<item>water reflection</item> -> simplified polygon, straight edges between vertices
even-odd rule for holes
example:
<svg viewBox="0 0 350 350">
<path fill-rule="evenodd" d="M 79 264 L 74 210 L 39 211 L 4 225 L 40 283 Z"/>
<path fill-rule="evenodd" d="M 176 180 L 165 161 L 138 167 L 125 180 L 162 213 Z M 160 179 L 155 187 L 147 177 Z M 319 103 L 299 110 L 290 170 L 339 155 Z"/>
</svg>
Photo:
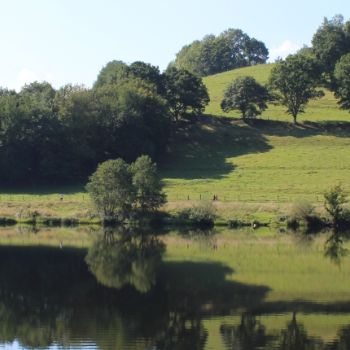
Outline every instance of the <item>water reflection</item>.
<svg viewBox="0 0 350 350">
<path fill-rule="evenodd" d="M 348 254 L 348 250 L 345 248 L 343 246 L 345 242 L 349 238 L 349 234 L 348 232 L 344 232 L 332 231 L 325 243 L 325 250 L 324 255 L 337 265 L 340 265 L 343 258 Z"/>
<path fill-rule="evenodd" d="M 165 245 L 153 235 L 141 233 L 137 233 L 121 227 L 119 230 L 108 230 L 95 241 L 89 250 L 86 257 L 86 261 L 90 270 L 96 277 L 99 282 L 108 287 L 112 287 L 118 289 L 128 284 L 134 286 L 136 290 L 146 294 L 155 284 L 156 278 L 156 273 L 161 261 L 162 256 L 165 250 Z"/>
<path fill-rule="evenodd" d="M 258 321 L 257 321 L 255 316 L 248 313 L 243 313 L 241 317 L 241 321 L 239 325 L 229 325 L 225 324 L 221 325 L 220 330 L 222 337 L 227 349 L 242 350 L 251 350 L 259 348 L 264 348 L 268 344 L 271 337 L 266 334 L 265 327 Z"/>
<path fill-rule="evenodd" d="M 159 236 L 122 229 L 115 231 L 107 231 L 97 234 L 94 243 L 88 250 L 63 248 L 0 246 L 0 345 L 17 341 L 25 348 L 32 349 L 59 347 L 65 349 L 74 347 L 80 349 L 91 348 L 104 350 L 115 349 L 164 349 L 199 350 L 206 349 L 213 334 L 217 334 L 218 339 L 214 349 L 276 349 L 291 350 L 316 349 L 337 350 L 350 348 L 350 326 L 342 325 L 335 340 L 327 342 L 310 335 L 299 317 L 299 313 L 320 315 L 328 313 L 350 313 L 350 302 L 334 303 L 324 303 L 307 300 L 295 300 L 267 301 L 268 286 L 241 283 L 231 278 L 235 270 L 221 263 L 201 261 L 162 261 L 165 251 L 165 245 Z M 211 232 L 201 238 L 199 232 L 186 232 L 187 238 L 195 241 L 202 247 L 216 245 L 216 236 Z M 276 330 L 271 330 L 260 317 L 287 314 L 289 320 Z M 236 322 L 222 322 L 223 317 L 233 316 L 240 319 Z M 207 326 L 212 320 L 217 320 L 211 328 Z"/>
</svg>

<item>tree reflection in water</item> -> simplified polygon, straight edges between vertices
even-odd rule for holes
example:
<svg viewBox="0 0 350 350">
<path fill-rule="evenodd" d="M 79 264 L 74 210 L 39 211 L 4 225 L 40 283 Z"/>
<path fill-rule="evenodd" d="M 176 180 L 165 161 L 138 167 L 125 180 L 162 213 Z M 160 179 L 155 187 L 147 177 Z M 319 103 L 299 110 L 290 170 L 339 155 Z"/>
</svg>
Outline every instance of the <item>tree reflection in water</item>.
<svg viewBox="0 0 350 350">
<path fill-rule="evenodd" d="M 54 345 L 60 348 L 84 348 L 75 342 L 78 338 L 84 344 L 92 343 L 98 350 L 119 349 L 191 350 L 203 350 L 210 336 L 203 321 L 215 317 L 215 326 L 221 317 L 231 315 L 241 315 L 240 323 L 236 325 L 224 324 L 216 326 L 227 349 L 334 350 L 350 349 L 350 326 L 342 328 L 333 343 L 326 344 L 308 335 L 295 313 L 282 330 L 269 332 L 257 315 L 284 314 L 296 310 L 309 313 L 350 313 L 350 303 L 319 303 L 302 300 L 269 302 L 265 299 L 269 290 L 266 286 L 244 284 L 227 277 L 234 274 L 234 270 L 226 265 L 214 262 L 196 261 L 161 261 L 166 248 L 157 236 L 138 233 L 123 229 L 116 232 L 104 231 L 87 252 L 81 249 L 38 247 L 0 247 L 0 344 L 17 341 L 21 347 L 37 349 Z M 186 235 L 191 239 L 203 239 L 203 247 L 216 244 L 215 238 L 210 233 L 204 238 L 198 237 L 197 233 L 190 232 Z"/>
<path fill-rule="evenodd" d="M 333 231 L 332 231 L 329 237 L 326 241 L 325 244 L 325 248 L 324 255 L 337 265 L 340 265 L 343 258 L 348 254 L 348 250 L 345 248 L 343 246 L 345 242 L 349 237 L 349 233 L 347 232 L 340 232 L 335 230 Z"/>
<path fill-rule="evenodd" d="M 244 313 L 241 317 L 241 321 L 239 325 L 234 326 L 223 324 L 220 328 L 220 332 L 223 338 L 224 342 L 228 349 L 243 350 L 253 350 L 259 348 L 264 348 L 268 342 L 268 340 L 271 338 L 266 335 L 264 326 L 260 322 L 256 320 L 255 316 L 248 313 Z"/>
<path fill-rule="evenodd" d="M 96 240 L 89 250 L 86 259 L 89 268 L 99 282 L 105 286 L 119 289 L 126 285 L 133 285 L 138 292 L 146 293 L 155 285 L 156 279 L 156 273 L 165 250 L 165 245 L 153 235 L 132 232 L 126 229 L 121 229 L 117 231 L 105 231 L 103 236 Z"/>
</svg>

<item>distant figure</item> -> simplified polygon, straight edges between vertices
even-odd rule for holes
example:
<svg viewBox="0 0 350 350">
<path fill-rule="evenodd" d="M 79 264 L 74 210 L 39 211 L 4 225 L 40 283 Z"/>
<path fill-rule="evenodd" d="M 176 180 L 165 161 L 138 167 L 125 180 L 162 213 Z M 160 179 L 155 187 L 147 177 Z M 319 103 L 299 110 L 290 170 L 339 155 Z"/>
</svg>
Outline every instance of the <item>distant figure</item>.
<svg viewBox="0 0 350 350">
<path fill-rule="evenodd" d="M 61 194 L 60 197 L 60 201 L 63 201 L 64 197 L 64 194 Z"/>
<path fill-rule="evenodd" d="M 61 240 L 59 244 L 60 244 L 60 249 L 64 248 L 63 247 L 63 242 Z"/>
</svg>

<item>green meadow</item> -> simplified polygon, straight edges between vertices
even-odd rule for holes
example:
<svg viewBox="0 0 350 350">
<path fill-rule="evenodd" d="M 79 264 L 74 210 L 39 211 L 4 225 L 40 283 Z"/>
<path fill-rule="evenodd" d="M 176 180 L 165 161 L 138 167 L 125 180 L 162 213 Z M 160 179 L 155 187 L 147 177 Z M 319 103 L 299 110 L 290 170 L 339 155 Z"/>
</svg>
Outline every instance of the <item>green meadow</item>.
<svg viewBox="0 0 350 350">
<path fill-rule="evenodd" d="M 219 214 L 225 218 L 251 215 L 255 217 L 270 218 L 278 213 L 285 213 L 293 202 L 300 199 L 305 199 L 315 204 L 321 212 L 323 205 L 323 193 L 332 186 L 341 183 L 349 192 L 350 164 L 350 114 L 346 111 L 340 110 L 332 94 L 328 90 L 322 99 L 312 101 L 300 118 L 301 123 L 297 126 L 290 123 L 291 117 L 285 113 L 284 107 L 272 105 L 258 119 L 245 122 L 237 118 L 239 113 L 223 113 L 220 109 L 220 102 L 225 88 L 233 79 L 243 75 L 251 75 L 261 82 L 266 83 L 273 64 L 268 64 L 238 69 L 204 78 L 209 91 L 211 101 L 203 117 L 191 123 L 184 123 L 178 130 L 166 156 L 160 162 L 160 169 L 169 203 L 165 209 L 169 211 L 174 211 L 202 200 L 211 200 L 214 194 L 220 198 L 216 204 Z M 0 191 L 0 216 L 19 216 L 27 211 L 37 211 L 44 216 L 50 216 L 86 218 L 94 215 L 88 197 L 84 192 L 84 186 L 70 188 L 26 189 Z M 65 194 L 62 201 L 60 194 Z"/>
</svg>

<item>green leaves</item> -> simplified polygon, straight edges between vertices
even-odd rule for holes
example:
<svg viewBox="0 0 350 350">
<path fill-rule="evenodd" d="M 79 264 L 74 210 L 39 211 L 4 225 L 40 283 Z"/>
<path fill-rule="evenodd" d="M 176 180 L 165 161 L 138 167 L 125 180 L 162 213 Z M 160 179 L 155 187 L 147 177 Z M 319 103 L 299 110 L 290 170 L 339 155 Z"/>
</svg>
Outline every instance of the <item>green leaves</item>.
<svg viewBox="0 0 350 350">
<path fill-rule="evenodd" d="M 205 107 L 209 102 L 209 96 L 206 87 L 200 78 L 186 70 L 173 67 L 171 67 L 164 73 L 166 96 L 174 120 L 177 121 L 186 115 L 186 113 L 191 112 L 198 115 L 202 113 Z"/>
<path fill-rule="evenodd" d="M 234 29 L 230 28 L 217 36 L 211 35 L 207 35 L 201 40 L 197 40 L 188 45 L 186 45 L 177 53 L 175 61 L 173 64 L 176 68 L 185 69 L 200 76 L 205 76 L 230 70 L 236 68 L 256 64 L 265 63 L 268 57 L 268 51 L 264 43 L 254 38 L 250 38 L 246 33 L 239 29 Z"/>
<path fill-rule="evenodd" d="M 339 103 L 342 109 L 346 109 L 350 110 L 350 52 L 349 54 L 342 56 L 336 65 L 334 75 L 336 84 L 335 95 L 339 99 Z"/>
<path fill-rule="evenodd" d="M 221 103 L 221 107 L 224 112 L 228 112 L 232 110 L 237 110 L 241 111 L 243 119 L 247 117 L 254 117 L 257 115 L 261 114 L 261 112 L 267 108 L 267 101 L 270 100 L 270 96 L 266 88 L 258 83 L 254 78 L 250 77 L 244 77 L 236 79 L 232 84 L 230 84 L 227 88 L 224 94 L 224 98 Z"/>
<path fill-rule="evenodd" d="M 99 165 L 95 173 L 92 174 L 86 187 L 87 190 L 95 207 L 103 219 L 115 219 L 122 220 L 130 215 L 131 211 L 140 209 L 142 213 L 153 211 L 165 203 L 165 196 L 162 190 L 162 185 L 157 173 L 157 168 L 148 156 L 140 156 L 134 163 L 129 166 L 123 159 L 109 160 Z"/>
<path fill-rule="evenodd" d="M 303 113 L 306 106 L 310 99 L 317 98 L 323 96 L 323 92 L 316 89 L 319 79 L 319 73 L 317 65 L 313 59 L 304 55 L 290 55 L 283 61 L 278 62 L 276 66 L 272 70 L 270 78 L 270 87 L 279 93 L 278 98 L 281 104 L 287 107 L 287 113 L 292 115 L 295 123 L 298 114 Z"/>
</svg>

